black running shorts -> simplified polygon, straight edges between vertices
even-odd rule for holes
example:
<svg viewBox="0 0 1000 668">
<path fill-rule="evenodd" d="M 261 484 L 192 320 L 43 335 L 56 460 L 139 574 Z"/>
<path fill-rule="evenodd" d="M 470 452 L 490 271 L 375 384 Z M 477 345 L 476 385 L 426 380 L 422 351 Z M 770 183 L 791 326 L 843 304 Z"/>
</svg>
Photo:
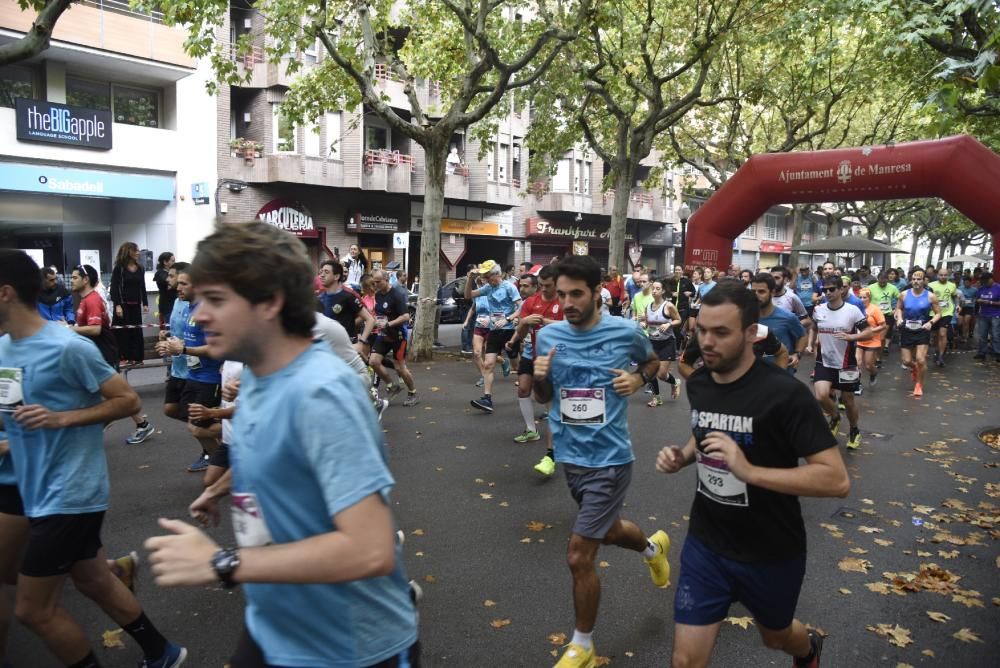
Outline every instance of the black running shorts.
<svg viewBox="0 0 1000 668">
<path fill-rule="evenodd" d="M 21 568 L 19 573 L 31 577 L 49 577 L 68 573 L 77 562 L 95 558 L 102 546 L 100 534 L 105 512 L 101 512 L 67 515 L 54 515 L 30 519 L 30 533 Z"/>
</svg>

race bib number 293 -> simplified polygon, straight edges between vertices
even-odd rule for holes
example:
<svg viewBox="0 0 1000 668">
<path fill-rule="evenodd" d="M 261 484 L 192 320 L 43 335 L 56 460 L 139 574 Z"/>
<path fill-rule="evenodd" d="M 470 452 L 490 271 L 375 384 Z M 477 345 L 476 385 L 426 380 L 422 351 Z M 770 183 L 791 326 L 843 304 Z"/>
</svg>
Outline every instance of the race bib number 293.
<svg viewBox="0 0 1000 668">
<path fill-rule="evenodd" d="M 696 453 L 698 478 L 697 491 L 712 500 L 725 505 L 748 507 L 749 503 L 747 484 L 736 477 L 729 469 L 724 460 L 716 459 L 699 451 Z"/>
</svg>

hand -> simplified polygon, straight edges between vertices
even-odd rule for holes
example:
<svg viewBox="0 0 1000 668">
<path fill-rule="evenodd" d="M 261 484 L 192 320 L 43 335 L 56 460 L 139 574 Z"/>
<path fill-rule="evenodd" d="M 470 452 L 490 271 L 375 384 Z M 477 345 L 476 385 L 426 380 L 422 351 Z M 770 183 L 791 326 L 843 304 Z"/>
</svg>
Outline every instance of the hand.
<svg viewBox="0 0 1000 668">
<path fill-rule="evenodd" d="M 814 348 L 811 344 L 804 349 L 805 354 L 812 355 L 814 352 Z"/>
<path fill-rule="evenodd" d="M 150 553 L 150 561 L 157 584 L 161 586 L 179 586 L 208 585 L 217 582 L 217 577 L 211 563 L 212 558 L 220 547 L 198 528 L 185 522 L 160 518 L 159 526 L 169 531 L 170 535 L 151 537 L 145 543 L 145 547 Z"/>
<path fill-rule="evenodd" d="M 613 389 L 621 396 L 628 396 L 633 394 L 646 384 L 639 373 L 635 373 L 621 369 L 610 369 L 609 371 L 616 376 L 612 383 Z"/>
<path fill-rule="evenodd" d="M 148 305 L 144 305 L 142 308 L 142 310 L 144 314 L 148 314 L 149 313 L 149 309 Z"/>
<path fill-rule="evenodd" d="M 833 334 L 833 337 L 840 340 L 847 340 L 847 341 L 851 340 L 849 336 L 846 332 L 838 331 Z"/>
<path fill-rule="evenodd" d="M 188 407 L 188 413 L 189 421 L 194 421 L 198 420 L 211 419 L 210 413 L 211 409 L 207 408 L 203 405 L 196 403 L 191 403 Z"/>
<path fill-rule="evenodd" d="M 161 342 L 166 340 L 167 336 L 167 332 L 163 330 L 159 330 L 161 331 L 158 334 L 158 340 Z"/>
<path fill-rule="evenodd" d="M 114 309 L 115 315 L 119 317 L 123 317 L 123 308 L 120 306 L 116 305 Z"/>
<path fill-rule="evenodd" d="M 217 527 L 220 521 L 220 515 L 218 505 L 218 499 L 206 489 L 189 507 L 189 513 L 191 517 L 200 523 L 202 527 L 206 527 L 210 526 Z"/>
<path fill-rule="evenodd" d="M 555 348 L 551 348 L 546 356 L 537 356 L 534 362 L 533 371 L 533 376 L 536 381 L 544 381 L 548 377 L 551 367 L 553 357 L 555 353 Z"/>
<path fill-rule="evenodd" d="M 0 442 L 0 456 L 3 456 L 9 453 L 9 439 L 2 439 Z"/>
<path fill-rule="evenodd" d="M 668 323 L 664 323 L 659 326 L 658 329 L 661 332 L 665 332 L 669 331 L 672 327 L 672 325 Z"/>
<path fill-rule="evenodd" d="M 922 329 L 929 331 L 931 330 L 933 326 L 933 322 L 929 321 L 922 325 Z"/>
<path fill-rule="evenodd" d="M 506 341 L 504 345 L 505 350 L 509 352 L 513 352 L 513 341 Z"/>
<path fill-rule="evenodd" d="M 753 467 L 747 460 L 740 446 L 724 432 L 712 431 L 702 440 L 703 452 L 714 457 L 723 459 L 731 472 L 741 481 L 747 482 Z"/>
<path fill-rule="evenodd" d="M 508 323 L 508 319 L 504 317 L 498 320 L 494 321 L 494 329 L 503 329 Z"/>
<path fill-rule="evenodd" d="M 43 406 L 36 404 L 23 405 L 16 408 L 13 415 L 16 422 L 25 428 L 30 430 L 39 429 L 60 429 L 65 427 L 61 413 L 51 411 Z"/>
<path fill-rule="evenodd" d="M 656 471 L 663 473 L 677 473 L 684 465 L 684 457 L 682 449 L 674 444 L 661 449 L 656 458 Z"/>
<path fill-rule="evenodd" d="M 520 322 L 532 327 L 538 326 L 543 324 L 543 316 L 540 314 L 534 314 L 522 318 Z"/>
<path fill-rule="evenodd" d="M 166 353 L 172 355 L 179 355 L 183 353 L 184 348 L 184 344 L 182 340 L 176 337 L 169 337 L 166 342 Z"/>
</svg>

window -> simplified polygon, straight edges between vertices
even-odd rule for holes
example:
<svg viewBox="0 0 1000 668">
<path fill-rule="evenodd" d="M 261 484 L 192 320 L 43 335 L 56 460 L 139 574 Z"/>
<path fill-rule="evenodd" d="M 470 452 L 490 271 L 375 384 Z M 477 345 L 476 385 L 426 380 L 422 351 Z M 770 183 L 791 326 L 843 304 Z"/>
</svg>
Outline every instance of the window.
<svg viewBox="0 0 1000 668">
<path fill-rule="evenodd" d="M 552 179 L 551 191 L 555 192 L 569 192 L 570 184 L 571 161 L 568 159 L 562 159 L 557 164 L 557 169 Z"/>
<path fill-rule="evenodd" d="M 491 181 L 495 180 L 495 147 L 492 143 L 488 149 L 486 156 L 487 164 L 487 172 L 488 180 Z"/>
<path fill-rule="evenodd" d="M 115 122 L 146 127 L 159 127 L 159 95 L 153 91 L 113 86 L 113 109 Z"/>
<path fill-rule="evenodd" d="M 0 68 L 0 106 L 14 108 L 16 99 L 23 98 L 31 99 L 35 98 L 35 73 L 32 69 L 22 66 L 9 66 Z"/>
<path fill-rule="evenodd" d="M 499 149 L 497 165 L 497 169 L 498 181 L 502 183 L 507 183 L 507 167 L 509 155 L 509 145 L 505 143 L 501 143 Z"/>
<path fill-rule="evenodd" d="M 749 239 L 757 239 L 757 224 L 753 223 L 745 230 L 742 236 Z"/>
<path fill-rule="evenodd" d="M 280 105 L 273 105 L 273 129 L 274 151 L 278 153 L 288 153 L 296 151 L 295 134 L 295 128 L 288 117 L 280 112 Z"/>
<path fill-rule="evenodd" d="M 370 125 L 365 126 L 365 146 L 366 150 L 388 150 L 389 146 L 389 140 L 388 131 L 386 128 Z"/>
<path fill-rule="evenodd" d="M 785 236 L 783 222 L 780 217 L 774 214 L 765 214 L 765 234 L 764 238 L 768 240 L 783 241 Z"/>
<path fill-rule="evenodd" d="M 326 113 L 326 140 L 328 148 L 327 157 L 333 159 L 340 159 L 341 127 L 342 118 L 340 112 Z"/>
<path fill-rule="evenodd" d="M 111 87 L 109 83 L 79 79 L 67 76 L 66 81 L 66 103 L 70 105 L 102 110 L 111 110 Z"/>
<path fill-rule="evenodd" d="M 321 148 L 320 125 L 318 122 L 314 122 L 306 127 L 304 137 L 304 148 L 306 156 L 317 157 L 321 156 Z"/>
<path fill-rule="evenodd" d="M 590 193 L 590 175 L 592 167 L 592 162 L 586 161 L 582 164 L 584 164 L 582 177 L 582 191 L 585 195 Z"/>
<path fill-rule="evenodd" d="M 581 193 L 581 177 L 583 169 L 583 160 L 575 160 L 575 167 L 573 179 L 573 192 L 577 193 Z"/>
</svg>

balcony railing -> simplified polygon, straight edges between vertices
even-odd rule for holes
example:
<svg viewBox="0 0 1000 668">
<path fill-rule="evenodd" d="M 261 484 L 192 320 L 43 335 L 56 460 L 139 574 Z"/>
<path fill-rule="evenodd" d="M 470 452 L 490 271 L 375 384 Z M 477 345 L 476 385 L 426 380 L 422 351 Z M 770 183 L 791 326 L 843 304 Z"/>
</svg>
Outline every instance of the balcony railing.
<svg viewBox="0 0 1000 668">
<path fill-rule="evenodd" d="M 365 167 L 366 171 L 371 172 L 376 164 L 383 164 L 393 166 L 406 165 L 410 171 L 413 167 L 413 158 L 411 155 L 401 154 L 398 150 L 390 151 L 386 149 L 369 149 L 365 151 Z"/>
<path fill-rule="evenodd" d="M 405 83 L 405 80 L 394 72 L 388 65 L 380 63 L 376 63 L 374 67 L 374 74 L 376 79 L 386 81 L 395 81 L 401 83 Z"/>
<path fill-rule="evenodd" d="M 259 46 L 252 46 L 249 52 L 245 53 L 239 53 L 239 47 L 235 44 L 229 44 L 229 57 L 231 61 L 241 64 L 248 69 L 254 66 L 265 62 L 265 56 L 264 49 Z"/>
<path fill-rule="evenodd" d="M 79 0 L 79 5 L 89 6 L 111 12 L 148 20 L 157 23 L 163 23 L 164 17 L 163 13 L 155 10 L 149 13 L 135 11 L 127 0 Z"/>
</svg>

